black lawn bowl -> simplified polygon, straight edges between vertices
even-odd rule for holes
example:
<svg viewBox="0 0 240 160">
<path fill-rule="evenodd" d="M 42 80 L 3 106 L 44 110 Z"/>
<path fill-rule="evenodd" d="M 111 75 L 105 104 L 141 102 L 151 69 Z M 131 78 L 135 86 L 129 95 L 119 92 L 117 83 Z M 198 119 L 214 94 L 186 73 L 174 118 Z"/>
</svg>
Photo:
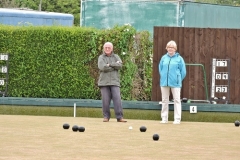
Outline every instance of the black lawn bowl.
<svg viewBox="0 0 240 160">
<path fill-rule="evenodd" d="M 236 120 L 235 122 L 235 126 L 238 127 L 239 127 L 240 123 L 239 120 Z"/>
<path fill-rule="evenodd" d="M 141 132 L 146 132 L 147 128 L 145 126 L 141 126 L 140 129 Z"/>
<path fill-rule="evenodd" d="M 154 141 L 158 141 L 159 139 L 159 135 L 158 134 L 154 134 L 153 137 L 153 138 Z"/>
<path fill-rule="evenodd" d="M 85 131 L 85 127 L 81 126 L 79 127 L 78 128 L 79 132 L 84 132 Z"/>
<path fill-rule="evenodd" d="M 183 103 L 187 103 L 188 99 L 187 98 L 183 98 L 182 101 Z"/>
<path fill-rule="evenodd" d="M 63 125 L 63 129 L 69 129 L 70 125 L 66 123 L 64 124 Z"/>
<path fill-rule="evenodd" d="M 76 125 L 75 124 L 72 128 L 73 131 L 76 132 L 78 131 L 78 126 Z"/>
</svg>

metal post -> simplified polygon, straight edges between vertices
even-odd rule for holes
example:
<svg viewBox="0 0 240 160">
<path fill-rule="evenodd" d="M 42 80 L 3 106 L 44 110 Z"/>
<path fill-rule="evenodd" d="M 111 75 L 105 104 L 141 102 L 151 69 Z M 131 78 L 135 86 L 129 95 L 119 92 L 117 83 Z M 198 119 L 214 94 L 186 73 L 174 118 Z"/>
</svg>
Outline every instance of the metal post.
<svg viewBox="0 0 240 160">
<path fill-rule="evenodd" d="M 74 117 L 76 117 L 76 103 L 74 103 Z"/>
<path fill-rule="evenodd" d="M 42 0 L 40 0 L 39 7 L 39 11 L 41 11 L 42 7 L 41 8 L 42 4 Z"/>
<path fill-rule="evenodd" d="M 193 66 L 201 66 L 203 70 L 204 77 L 205 91 L 206 96 L 206 100 L 209 101 L 208 92 L 208 90 L 206 78 L 206 74 L 204 66 L 201 64 L 192 64 L 186 63 L 186 65 Z"/>
</svg>

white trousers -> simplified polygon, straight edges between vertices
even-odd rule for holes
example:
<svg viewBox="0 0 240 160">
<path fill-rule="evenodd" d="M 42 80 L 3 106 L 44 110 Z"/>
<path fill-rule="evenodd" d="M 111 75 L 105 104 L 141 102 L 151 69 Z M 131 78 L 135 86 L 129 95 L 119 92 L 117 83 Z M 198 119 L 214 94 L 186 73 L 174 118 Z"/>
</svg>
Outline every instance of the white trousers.
<svg viewBox="0 0 240 160">
<path fill-rule="evenodd" d="M 161 86 L 162 98 L 162 105 L 161 116 L 162 120 L 164 120 L 168 121 L 169 107 L 169 102 L 170 90 L 170 88 L 173 96 L 174 102 L 174 120 L 180 120 L 181 122 L 181 117 L 182 109 L 181 100 L 180 98 L 181 88 L 162 87 Z"/>
</svg>

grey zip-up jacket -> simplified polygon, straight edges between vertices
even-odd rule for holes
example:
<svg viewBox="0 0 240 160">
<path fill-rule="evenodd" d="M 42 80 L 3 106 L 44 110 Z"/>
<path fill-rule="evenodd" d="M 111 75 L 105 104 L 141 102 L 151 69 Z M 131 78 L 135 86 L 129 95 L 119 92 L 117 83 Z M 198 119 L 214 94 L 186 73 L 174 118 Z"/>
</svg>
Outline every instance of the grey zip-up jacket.
<svg viewBox="0 0 240 160">
<path fill-rule="evenodd" d="M 103 54 L 99 56 L 98 61 L 98 66 L 100 73 L 100 75 L 98 81 L 98 86 L 108 86 L 113 85 L 121 87 L 120 86 L 120 76 L 119 71 L 122 67 L 122 61 L 119 56 L 113 53 L 109 56 L 107 56 L 104 52 Z M 116 62 L 119 61 L 119 63 Z M 109 64 L 109 66 L 106 65 Z"/>
</svg>

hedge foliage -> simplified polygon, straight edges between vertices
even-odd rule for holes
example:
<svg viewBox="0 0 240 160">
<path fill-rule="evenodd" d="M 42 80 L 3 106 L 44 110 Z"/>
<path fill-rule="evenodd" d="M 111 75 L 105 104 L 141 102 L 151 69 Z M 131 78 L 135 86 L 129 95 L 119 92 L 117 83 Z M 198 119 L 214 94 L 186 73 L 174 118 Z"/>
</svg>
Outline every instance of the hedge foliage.
<svg viewBox="0 0 240 160">
<path fill-rule="evenodd" d="M 8 97 L 57 98 L 97 99 L 100 99 L 100 92 L 97 85 L 98 75 L 97 61 L 99 56 L 102 52 L 103 44 L 108 41 L 114 43 L 114 52 L 118 54 L 122 59 L 124 64 L 121 73 L 121 91 L 123 100 L 151 100 L 152 74 L 152 42 L 150 38 L 150 34 L 146 31 L 137 32 L 134 28 L 128 25 L 116 26 L 107 30 L 102 30 L 94 28 L 71 27 L 49 26 L 36 27 L 32 26 L 0 26 L 0 53 L 9 53 L 9 71 L 8 92 Z M 1 86 L 3 91 L 5 86 Z M 4 76 L 2 73 L 0 76 Z"/>
</svg>

